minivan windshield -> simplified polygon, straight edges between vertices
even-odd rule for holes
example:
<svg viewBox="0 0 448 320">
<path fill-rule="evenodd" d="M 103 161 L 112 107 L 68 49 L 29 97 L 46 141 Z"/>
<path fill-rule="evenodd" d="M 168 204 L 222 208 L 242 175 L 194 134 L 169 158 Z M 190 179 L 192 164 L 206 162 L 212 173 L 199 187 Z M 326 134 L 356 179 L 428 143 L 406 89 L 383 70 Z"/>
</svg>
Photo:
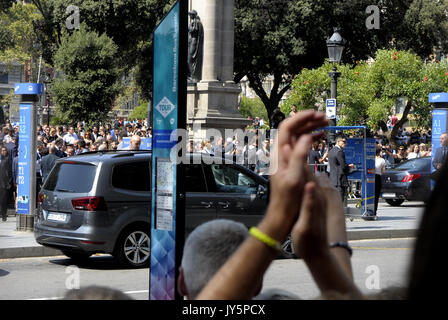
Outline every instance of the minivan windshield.
<svg viewBox="0 0 448 320">
<path fill-rule="evenodd" d="M 52 191 L 78 193 L 86 193 L 91 191 L 96 171 L 96 166 L 88 163 L 68 162 L 60 162 L 57 163 L 48 177 L 43 187 L 44 190 Z"/>
</svg>

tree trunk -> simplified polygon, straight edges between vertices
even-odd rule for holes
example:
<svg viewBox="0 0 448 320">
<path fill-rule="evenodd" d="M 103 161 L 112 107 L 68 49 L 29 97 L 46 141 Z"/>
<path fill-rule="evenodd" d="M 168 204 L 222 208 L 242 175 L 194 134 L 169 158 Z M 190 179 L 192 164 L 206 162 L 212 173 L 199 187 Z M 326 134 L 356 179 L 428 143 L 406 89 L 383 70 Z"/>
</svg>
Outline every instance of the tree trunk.
<svg viewBox="0 0 448 320">
<path fill-rule="evenodd" d="M 274 84 L 272 88 L 269 97 L 263 86 L 263 80 L 257 75 L 248 75 L 249 85 L 261 99 L 267 111 L 268 117 L 270 121 L 272 115 L 274 111 L 278 106 L 284 93 L 290 88 L 291 82 L 287 82 L 284 87 L 280 90 L 280 86 L 283 82 L 282 75 L 276 74 L 274 76 Z"/>
<path fill-rule="evenodd" d="M 401 118 L 395 125 L 392 129 L 391 131 L 386 134 L 387 137 L 390 142 L 391 146 L 395 149 L 397 146 L 396 138 L 398 131 L 403 125 L 405 123 L 408 121 L 408 115 L 413 105 L 412 101 L 407 100 L 406 105 Z"/>
</svg>

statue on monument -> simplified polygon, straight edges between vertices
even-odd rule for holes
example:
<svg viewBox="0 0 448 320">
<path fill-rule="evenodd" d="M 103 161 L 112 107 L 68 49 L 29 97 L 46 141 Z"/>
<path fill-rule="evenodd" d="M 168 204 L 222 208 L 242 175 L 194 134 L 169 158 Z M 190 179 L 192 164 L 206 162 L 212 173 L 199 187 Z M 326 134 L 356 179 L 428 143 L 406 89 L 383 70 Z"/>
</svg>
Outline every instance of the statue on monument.
<svg viewBox="0 0 448 320">
<path fill-rule="evenodd" d="M 202 59 L 203 31 L 203 27 L 199 17 L 196 12 L 197 11 L 193 10 L 188 13 L 190 17 L 190 23 L 188 27 L 188 80 L 192 82 L 196 82 L 200 80 L 201 75 Z"/>
</svg>

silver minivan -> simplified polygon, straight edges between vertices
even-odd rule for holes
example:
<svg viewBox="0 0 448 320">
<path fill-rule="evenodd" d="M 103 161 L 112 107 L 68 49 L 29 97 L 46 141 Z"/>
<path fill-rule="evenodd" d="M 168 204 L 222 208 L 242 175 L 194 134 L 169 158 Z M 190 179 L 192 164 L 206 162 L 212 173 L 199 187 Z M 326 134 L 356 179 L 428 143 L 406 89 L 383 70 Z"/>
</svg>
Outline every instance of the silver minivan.
<svg viewBox="0 0 448 320">
<path fill-rule="evenodd" d="M 66 255 L 75 260 L 84 259 L 95 253 L 111 253 L 121 264 L 131 267 L 143 267 L 149 265 L 150 249 L 150 209 L 151 205 L 150 178 L 151 152 L 116 151 L 88 153 L 72 157 L 59 159 L 43 185 L 38 197 L 38 206 L 36 223 L 34 231 L 36 240 L 39 244 L 59 249 Z M 185 224 L 186 236 L 197 226 L 204 222 L 218 218 L 232 219 L 243 223 L 249 227 L 257 224 L 264 214 L 268 199 L 268 180 L 238 164 L 221 161 L 213 161 L 210 155 L 198 154 L 191 154 L 196 159 L 185 166 L 186 215 Z"/>
</svg>

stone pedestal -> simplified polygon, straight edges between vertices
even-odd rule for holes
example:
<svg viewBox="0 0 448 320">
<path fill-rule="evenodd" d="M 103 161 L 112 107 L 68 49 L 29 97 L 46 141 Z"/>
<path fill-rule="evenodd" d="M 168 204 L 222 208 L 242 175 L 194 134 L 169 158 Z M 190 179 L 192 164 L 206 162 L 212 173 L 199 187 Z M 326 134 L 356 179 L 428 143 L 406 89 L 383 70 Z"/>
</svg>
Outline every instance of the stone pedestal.
<svg viewBox="0 0 448 320">
<path fill-rule="evenodd" d="M 221 133 L 222 137 L 226 137 L 225 129 L 244 129 L 250 122 L 241 116 L 238 110 L 238 97 L 241 91 L 239 85 L 229 82 L 225 83 L 221 82 L 201 82 L 197 83 L 190 83 L 187 88 L 187 126 L 189 130 L 190 140 L 199 141 L 206 138 L 206 130 L 213 129 L 218 129 Z"/>
<path fill-rule="evenodd" d="M 203 53 L 204 51 L 201 80 L 197 83 L 189 83 L 187 89 L 187 126 L 190 130 L 190 138 L 198 141 L 205 138 L 205 130 L 213 128 L 219 130 L 224 138 L 224 129 L 242 129 L 251 123 L 242 117 L 238 110 L 239 103 L 238 98 L 241 91 L 240 86 L 233 82 L 234 33 L 234 0 L 191 0 L 190 8 L 196 10 L 202 22 L 204 30 Z"/>
</svg>

